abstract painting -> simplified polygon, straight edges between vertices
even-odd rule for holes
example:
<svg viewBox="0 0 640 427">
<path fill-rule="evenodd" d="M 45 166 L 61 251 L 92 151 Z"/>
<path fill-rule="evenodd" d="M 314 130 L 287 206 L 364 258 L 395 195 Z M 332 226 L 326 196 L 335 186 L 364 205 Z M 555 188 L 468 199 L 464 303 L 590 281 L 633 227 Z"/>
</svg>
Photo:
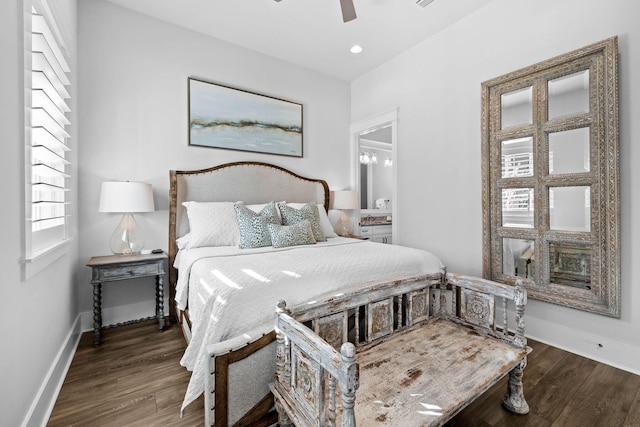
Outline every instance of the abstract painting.
<svg viewBox="0 0 640 427">
<path fill-rule="evenodd" d="M 188 78 L 189 106 L 189 145 L 273 154 L 297 157 L 303 157 L 302 104 L 276 98 L 205 81 Z"/>
</svg>

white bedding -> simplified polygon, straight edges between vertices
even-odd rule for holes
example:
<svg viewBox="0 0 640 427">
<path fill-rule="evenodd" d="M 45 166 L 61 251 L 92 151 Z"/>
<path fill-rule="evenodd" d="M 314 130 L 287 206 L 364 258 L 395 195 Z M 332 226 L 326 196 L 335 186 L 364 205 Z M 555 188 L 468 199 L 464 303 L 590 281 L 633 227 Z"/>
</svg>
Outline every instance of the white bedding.
<svg viewBox="0 0 640 427">
<path fill-rule="evenodd" d="M 232 247 L 199 248 L 181 251 L 178 261 L 179 277 L 176 289 L 176 300 L 181 310 L 188 304 L 193 326 L 191 340 L 181 361 L 182 365 L 193 371 L 182 408 L 197 398 L 204 389 L 205 362 L 204 349 L 206 345 L 223 341 L 266 323 L 272 322 L 277 300 L 285 299 L 289 308 L 304 303 L 320 295 L 364 284 L 419 275 L 438 274 L 443 266 L 437 257 L 425 251 L 404 247 L 336 237 L 317 244 L 277 249 L 270 247 L 254 249 L 240 249 Z"/>
</svg>

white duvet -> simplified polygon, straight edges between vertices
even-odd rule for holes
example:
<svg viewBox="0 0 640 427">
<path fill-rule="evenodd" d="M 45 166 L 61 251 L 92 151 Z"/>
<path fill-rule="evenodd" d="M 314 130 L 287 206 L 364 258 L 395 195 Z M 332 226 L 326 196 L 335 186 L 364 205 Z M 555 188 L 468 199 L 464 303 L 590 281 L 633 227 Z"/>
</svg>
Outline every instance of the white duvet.
<svg viewBox="0 0 640 427">
<path fill-rule="evenodd" d="M 443 267 L 438 258 L 426 251 L 392 245 L 387 245 L 345 238 L 330 238 L 327 242 L 279 249 L 270 247 L 255 249 L 240 249 L 232 247 L 199 248 L 181 251 L 178 261 L 179 277 L 176 289 L 176 301 L 180 309 L 184 309 L 188 302 L 190 316 L 193 322 L 192 337 L 180 363 L 192 372 L 182 409 L 198 397 L 204 390 L 205 361 L 204 350 L 206 345 L 223 341 L 266 323 L 272 322 L 277 302 L 283 298 L 290 308 L 309 301 L 315 297 L 331 292 L 339 292 L 358 285 L 413 276 L 439 273 Z"/>
</svg>

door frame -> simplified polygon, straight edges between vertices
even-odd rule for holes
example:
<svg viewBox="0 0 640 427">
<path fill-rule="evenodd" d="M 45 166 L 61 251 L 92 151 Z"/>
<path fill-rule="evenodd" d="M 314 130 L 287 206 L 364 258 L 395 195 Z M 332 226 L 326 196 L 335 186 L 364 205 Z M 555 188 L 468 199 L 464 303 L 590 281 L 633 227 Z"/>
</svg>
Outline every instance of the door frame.
<svg viewBox="0 0 640 427">
<path fill-rule="evenodd" d="M 392 239 L 394 244 L 400 244 L 398 221 L 399 205 L 397 186 L 397 171 L 398 135 L 397 131 L 398 121 L 398 107 L 365 119 L 354 122 L 350 126 L 351 162 L 351 185 L 359 194 L 360 190 L 359 137 L 360 133 L 366 130 L 374 130 L 391 124 L 392 176 Z M 353 219 L 354 223 L 354 230 L 359 230 L 360 209 L 358 209 Z"/>
</svg>

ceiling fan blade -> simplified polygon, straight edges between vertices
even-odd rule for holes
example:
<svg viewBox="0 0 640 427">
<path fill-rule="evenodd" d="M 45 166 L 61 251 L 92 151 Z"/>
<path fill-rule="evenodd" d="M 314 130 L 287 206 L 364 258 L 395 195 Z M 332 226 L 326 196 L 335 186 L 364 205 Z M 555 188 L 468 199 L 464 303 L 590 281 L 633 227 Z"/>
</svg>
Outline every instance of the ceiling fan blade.
<svg viewBox="0 0 640 427">
<path fill-rule="evenodd" d="M 353 2 L 353 0 L 340 0 L 341 7 L 343 18 L 343 20 L 345 23 L 354 19 L 358 16 L 356 16 L 355 8 Z"/>
</svg>

